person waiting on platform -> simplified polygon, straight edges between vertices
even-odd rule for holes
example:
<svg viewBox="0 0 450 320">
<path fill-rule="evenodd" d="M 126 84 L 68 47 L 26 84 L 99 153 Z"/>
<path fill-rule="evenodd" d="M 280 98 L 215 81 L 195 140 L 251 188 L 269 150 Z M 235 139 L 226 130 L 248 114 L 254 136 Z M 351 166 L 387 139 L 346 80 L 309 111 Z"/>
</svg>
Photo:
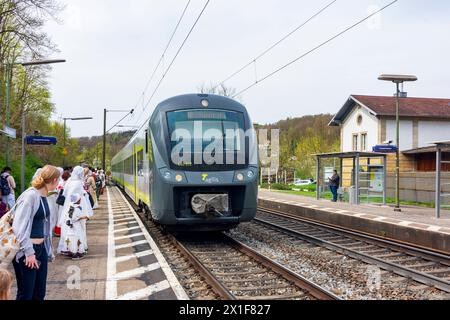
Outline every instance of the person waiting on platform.
<svg viewBox="0 0 450 320">
<path fill-rule="evenodd" d="M 85 224 L 85 220 L 88 220 L 88 216 L 84 213 L 81 204 L 82 196 L 76 193 L 71 195 L 70 200 L 70 206 L 64 218 L 64 222 L 67 227 L 67 232 L 65 232 L 64 243 L 66 247 L 65 251 L 69 257 L 70 257 L 74 260 L 78 260 L 83 259 L 86 253 L 87 243 L 86 230 L 84 226 Z"/>
<path fill-rule="evenodd" d="M 47 199 L 49 191 L 56 189 L 59 182 L 60 174 L 59 170 L 53 166 L 45 166 L 35 177 L 32 183 L 32 187 L 23 193 L 17 201 L 17 205 L 14 211 L 14 218 L 12 227 L 15 234 L 20 245 L 20 250 L 13 261 L 17 282 L 17 300 L 44 300 L 46 294 L 47 272 L 48 261 L 53 257 L 51 236 L 50 215 L 50 211 Z"/>
<path fill-rule="evenodd" d="M 16 184 L 14 179 L 12 175 L 11 176 L 12 170 L 10 167 L 5 167 L 1 173 L 0 178 L 0 190 L 2 198 L 1 200 L 11 208 L 14 206 L 15 202 L 15 194 Z"/>
<path fill-rule="evenodd" d="M 333 176 L 329 178 L 329 186 L 333 196 L 332 202 L 337 202 L 338 196 L 338 191 L 340 184 L 340 178 L 337 172 L 337 170 L 334 170 Z"/>
</svg>

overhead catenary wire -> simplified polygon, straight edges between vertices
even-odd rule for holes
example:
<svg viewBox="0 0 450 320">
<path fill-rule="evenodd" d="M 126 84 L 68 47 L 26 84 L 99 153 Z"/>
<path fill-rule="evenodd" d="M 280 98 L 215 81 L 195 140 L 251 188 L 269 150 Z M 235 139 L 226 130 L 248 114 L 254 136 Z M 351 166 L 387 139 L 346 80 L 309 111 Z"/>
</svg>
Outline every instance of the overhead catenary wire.
<svg viewBox="0 0 450 320">
<path fill-rule="evenodd" d="M 145 94 L 145 93 L 148 89 L 156 74 L 159 67 L 160 67 L 164 60 L 164 58 L 175 36 L 184 17 L 191 2 L 191 0 L 188 0 L 180 17 L 176 25 L 162 54 L 150 77 L 143 91 L 142 95 L 144 98 Z M 140 98 L 139 100 L 136 104 L 136 106 L 139 104 Z"/>
<path fill-rule="evenodd" d="M 133 110 L 129 112 L 122 118 L 113 126 L 107 131 L 105 132 L 108 133 L 112 130 L 128 117 L 128 116 L 133 114 L 134 110 Z"/>
<path fill-rule="evenodd" d="M 201 11 L 197 17 L 194 23 L 180 46 L 175 55 L 166 69 L 163 74 L 160 80 L 152 93 L 152 94 L 149 99 L 145 105 L 144 110 L 147 109 L 160 87 L 165 78 L 168 73 L 187 42 L 187 41 L 194 30 L 200 19 L 204 13 L 207 7 L 211 0 L 207 0 Z M 146 121 L 146 119 L 141 126 L 140 124 L 138 131 L 145 125 Z"/>
<path fill-rule="evenodd" d="M 260 79 L 255 81 L 255 82 L 244 89 L 235 94 L 232 98 L 235 98 L 245 92 L 264 81 L 293 64 L 312 53 L 319 49 L 330 42 L 341 36 L 352 29 L 356 27 L 362 23 L 396 3 L 399 0 L 395 0 L 357 22 L 323 42 L 306 52 L 270 73 Z"/>
<path fill-rule="evenodd" d="M 181 24 L 181 23 L 185 16 L 191 2 L 191 0 L 188 0 L 185 6 L 169 39 L 155 67 L 152 72 L 150 77 L 145 86 L 138 100 L 135 105 L 135 109 L 137 110 L 140 103 L 142 100 L 142 104 L 141 115 L 145 109 L 145 95 L 157 72 L 162 64 L 164 70 L 164 59 L 171 44 Z M 140 117 L 137 117 L 136 124 Z"/>
<path fill-rule="evenodd" d="M 301 29 L 315 18 L 317 17 L 334 4 L 338 0 L 333 0 L 324 7 L 317 12 L 299 25 L 279 40 L 266 49 L 249 62 L 230 75 L 218 84 L 214 89 L 222 85 L 229 80 L 233 78 L 239 74 L 253 64 L 256 66 L 256 61 L 260 59 L 275 48 L 280 44 L 289 38 L 295 33 Z"/>
</svg>

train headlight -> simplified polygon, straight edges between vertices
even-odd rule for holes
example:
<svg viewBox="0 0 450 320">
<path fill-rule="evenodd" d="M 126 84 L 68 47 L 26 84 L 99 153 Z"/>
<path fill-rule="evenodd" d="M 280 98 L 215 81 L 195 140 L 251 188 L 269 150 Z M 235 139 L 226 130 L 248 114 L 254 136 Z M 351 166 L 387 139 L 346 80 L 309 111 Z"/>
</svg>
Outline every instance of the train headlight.
<svg viewBox="0 0 450 320">
<path fill-rule="evenodd" d="M 208 108 L 209 106 L 209 101 L 205 99 L 201 101 L 201 103 L 204 108 Z"/>
<path fill-rule="evenodd" d="M 179 174 L 177 174 L 175 178 L 176 181 L 178 182 L 182 182 L 183 180 L 183 176 Z"/>
<path fill-rule="evenodd" d="M 253 171 L 249 170 L 247 174 L 247 177 L 250 179 L 252 179 L 255 175 Z"/>
<path fill-rule="evenodd" d="M 244 181 L 244 175 L 242 173 L 238 173 L 236 177 L 238 181 Z"/>
<path fill-rule="evenodd" d="M 172 175 L 169 171 L 165 171 L 163 175 L 164 179 L 169 180 L 171 180 L 172 176 Z"/>
</svg>

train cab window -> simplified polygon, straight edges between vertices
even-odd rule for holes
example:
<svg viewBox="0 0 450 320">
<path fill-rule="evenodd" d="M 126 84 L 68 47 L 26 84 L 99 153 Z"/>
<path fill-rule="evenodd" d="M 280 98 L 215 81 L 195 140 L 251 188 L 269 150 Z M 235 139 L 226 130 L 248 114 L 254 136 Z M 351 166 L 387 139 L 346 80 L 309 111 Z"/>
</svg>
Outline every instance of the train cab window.
<svg viewBox="0 0 450 320">
<path fill-rule="evenodd" d="M 190 146 L 190 156 L 183 157 L 183 161 L 190 157 L 189 163 L 172 163 L 177 167 L 182 167 L 186 170 L 190 169 L 215 170 L 220 170 L 220 166 L 226 169 L 224 165 L 228 164 L 226 158 L 230 152 L 235 156 L 239 153 L 245 153 L 245 122 L 243 113 L 224 110 L 182 110 L 182 111 L 167 112 L 167 119 L 169 131 L 169 138 L 171 141 L 171 150 L 176 150 L 175 148 L 181 143 L 185 146 Z M 207 166 L 202 156 L 202 163 L 196 163 L 198 158 L 198 152 L 207 153 L 211 150 L 217 161 L 213 166 Z M 187 151 L 183 149 L 183 153 Z"/>
</svg>

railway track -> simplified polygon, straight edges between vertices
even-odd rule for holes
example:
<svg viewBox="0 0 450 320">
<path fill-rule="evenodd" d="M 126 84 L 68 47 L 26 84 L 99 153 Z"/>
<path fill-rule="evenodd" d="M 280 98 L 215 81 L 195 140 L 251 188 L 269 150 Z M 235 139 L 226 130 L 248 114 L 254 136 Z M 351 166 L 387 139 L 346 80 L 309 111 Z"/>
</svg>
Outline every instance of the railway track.
<svg viewBox="0 0 450 320">
<path fill-rule="evenodd" d="M 431 252 L 415 247 L 370 236 L 297 217 L 291 214 L 260 208 L 255 222 L 281 231 L 302 240 L 348 256 L 366 263 L 378 266 L 383 269 L 446 292 L 450 292 L 450 256 L 442 254 Z"/>
<path fill-rule="evenodd" d="M 163 230 L 152 222 L 147 220 L 143 214 L 139 214 L 141 219 L 167 259 L 182 286 L 192 299 L 197 300 L 215 299 L 220 300 L 341 300 L 338 296 L 327 290 L 309 281 L 305 278 L 285 268 L 279 264 L 238 241 L 233 239 L 222 233 L 211 233 L 200 237 L 187 234 L 174 235 Z M 139 209 L 130 201 L 135 210 Z"/>
<path fill-rule="evenodd" d="M 297 274 L 285 268 L 279 264 L 239 242 L 221 233 L 195 239 L 185 235 L 180 237 L 170 236 L 171 239 L 210 285 L 223 299 L 238 300 L 334 300 L 340 299 L 335 295 L 316 285 Z"/>
<path fill-rule="evenodd" d="M 339 297 L 290 271 L 239 242 L 232 239 L 221 233 L 216 233 L 194 238 L 186 234 L 176 236 L 166 232 L 150 221 L 145 221 L 148 229 L 171 265 L 180 282 L 192 299 L 197 300 L 213 299 L 220 300 L 285 300 L 289 299 L 306 300 L 337 300 Z"/>
</svg>

